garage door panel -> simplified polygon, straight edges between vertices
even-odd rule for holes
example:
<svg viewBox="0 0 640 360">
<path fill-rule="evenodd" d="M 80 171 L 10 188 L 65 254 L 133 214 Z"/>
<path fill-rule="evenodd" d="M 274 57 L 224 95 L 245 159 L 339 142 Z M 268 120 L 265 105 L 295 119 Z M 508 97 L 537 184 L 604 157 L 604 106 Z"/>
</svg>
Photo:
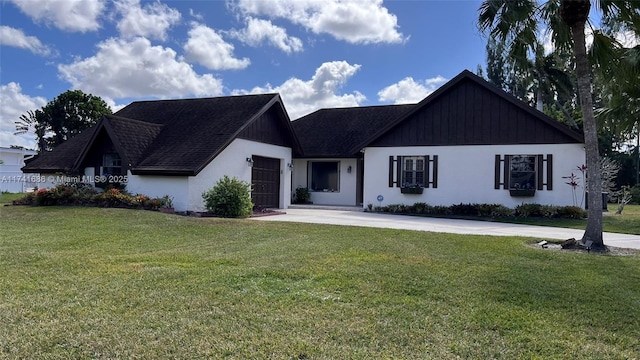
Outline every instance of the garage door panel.
<svg viewBox="0 0 640 360">
<path fill-rule="evenodd" d="M 267 157 L 253 156 L 254 163 L 252 169 L 252 201 L 255 206 L 266 208 L 279 208 L 280 190 L 280 159 L 268 158 Z"/>
</svg>

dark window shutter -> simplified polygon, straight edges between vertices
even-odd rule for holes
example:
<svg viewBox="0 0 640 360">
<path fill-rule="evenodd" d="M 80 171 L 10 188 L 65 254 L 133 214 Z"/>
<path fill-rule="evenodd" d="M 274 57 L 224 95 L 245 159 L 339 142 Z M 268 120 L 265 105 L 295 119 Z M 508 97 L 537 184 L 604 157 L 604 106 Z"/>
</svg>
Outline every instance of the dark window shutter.
<svg viewBox="0 0 640 360">
<path fill-rule="evenodd" d="M 395 161 L 393 156 L 389 156 L 389 187 L 393 187 L 394 183 L 394 170 L 393 172 L 394 167 L 394 163 Z"/>
<path fill-rule="evenodd" d="M 401 156 L 397 156 L 396 159 L 396 179 L 395 183 L 396 187 L 401 187 L 402 175 L 402 163 L 403 159 Z"/>
<path fill-rule="evenodd" d="M 398 156 L 394 158 L 394 156 L 389 156 L 389 187 L 397 186 L 395 187 L 400 187 L 401 178 L 402 172 L 402 157 Z M 395 172 L 394 169 L 394 164 L 395 166 Z"/>
<path fill-rule="evenodd" d="M 434 155 L 432 158 L 428 155 L 424 155 L 425 163 L 424 169 L 425 173 L 424 175 L 425 181 L 424 187 L 428 189 L 431 185 L 433 188 L 437 188 L 437 184 L 438 168 L 437 169 L 438 161 L 438 155 Z"/>
<path fill-rule="evenodd" d="M 547 154 L 546 158 L 540 153 L 537 157 L 537 190 L 543 190 L 546 185 L 546 190 L 553 190 L 553 185 L 552 180 L 553 176 L 552 171 L 552 167 L 553 154 Z M 546 177 L 543 175 L 546 169 Z M 544 166 L 546 162 L 546 167 Z"/>
<path fill-rule="evenodd" d="M 536 168 L 537 176 L 537 181 L 536 179 L 537 185 L 537 190 L 543 190 L 544 183 L 543 179 L 544 160 L 544 156 L 540 154 L 538 155 L 537 156 L 537 170 Z"/>
<path fill-rule="evenodd" d="M 495 155 L 495 159 L 494 188 L 499 190 L 502 184 L 502 188 L 508 190 L 509 188 L 510 166 L 511 159 L 511 155 L 505 155 L 503 160 L 500 155 Z M 500 168 L 502 164 L 502 169 Z"/>
<path fill-rule="evenodd" d="M 553 172 L 552 168 L 553 168 L 552 164 L 553 156 L 552 154 L 547 154 L 547 161 L 546 159 L 547 165 L 547 181 L 546 186 L 547 184 L 547 190 L 553 190 Z"/>
<path fill-rule="evenodd" d="M 429 187 L 431 183 L 430 179 L 430 175 L 431 161 L 429 155 L 425 155 L 424 158 L 424 165 L 423 169 L 424 173 L 423 177 L 424 179 L 424 188 L 429 188 Z"/>
<path fill-rule="evenodd" d="M 505 155 L 504 160 L 504 169 L 503 174 L 504 172 L 503 189 L 509 190 L 510 188 L 510 180 L 511 160 L 512 156 L 510 155 Z"/>
<path fill-rule="evenodd" d="M 494 176 L 494 189 L 500 189 L 501 181 L 500 176 L 501 172 L 500 171 L 500 167 L 502 160 L 500 155 L 495 155 L 495 161 L 494 165 L 495 169 Z"/>
</svg>

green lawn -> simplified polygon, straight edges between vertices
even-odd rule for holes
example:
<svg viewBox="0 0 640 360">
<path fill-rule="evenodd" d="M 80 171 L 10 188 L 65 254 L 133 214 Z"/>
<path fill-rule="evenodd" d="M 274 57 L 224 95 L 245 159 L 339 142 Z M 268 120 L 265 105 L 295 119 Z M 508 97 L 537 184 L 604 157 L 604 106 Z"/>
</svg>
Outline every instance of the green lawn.
<svg viewBox="0 0 640 360">
<path fill-rule="evenodd" d="M 607 212 L 603 212 L 603 231 L 610 232 L 631 234 L 640 235 L 640 205 L 626 205 L 622 214 L 616 215 L 617 204 L 609 204 Z M 511 222 L 524 224 L 561 227 L 565 228 L 586 229 L 587 219 L 554 219 L 532 218 L 518 218 L 516 219 L 505 220 Z M 497 221 L 505 221 L 503 220 L 494 220 Z"/>
<path fill-rule="evenodd" d="M 543 250 L 526 245 L 535 239 L 453 235 L 366 228 L 184 217 L 147 211 L 69 207 L 10 207 L 0 207 L 0 358 L 161 358 L 384 359 L 388 358 L 479 359 L 625 359 L 640 358 L 640 255 L 622 256 Z"/>
</svg>

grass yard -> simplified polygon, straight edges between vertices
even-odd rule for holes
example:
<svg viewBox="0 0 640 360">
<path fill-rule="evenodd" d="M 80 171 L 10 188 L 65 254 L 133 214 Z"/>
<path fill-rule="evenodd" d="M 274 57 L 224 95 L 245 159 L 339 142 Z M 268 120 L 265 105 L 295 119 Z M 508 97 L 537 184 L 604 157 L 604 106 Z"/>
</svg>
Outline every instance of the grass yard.
<svg viewBox="0 0 640 360">
<path fill-rule="evenodd" d="M 526 245 L 534 239 L 439 234 L 367 228 L 185 217 L 136 210 L 68 207 L 11 207 L 0 207 L 0 358 L 28 358 L 51 359 L 88 358 L 371 359 L 461 358 L 486 359 L 631 359 L 640 357 L 640 255 L 620 256 L 542 250 Z"/>
<path fill-rule="evenodd" d="M 616 215 L 617 204 L 608 204 L 608 212 L 603 212 L 603 230 L 606 232 L 613 232 L 640 235 L 640 205 L 626 205 L 621 215 Z M 586 229 L 587 219 L 574 220 L 576 219 L 553 219 L 531 218 L 519 218 L 512 221 L 523 224 L 561 227 L 579 229 Z"/>
</svg>

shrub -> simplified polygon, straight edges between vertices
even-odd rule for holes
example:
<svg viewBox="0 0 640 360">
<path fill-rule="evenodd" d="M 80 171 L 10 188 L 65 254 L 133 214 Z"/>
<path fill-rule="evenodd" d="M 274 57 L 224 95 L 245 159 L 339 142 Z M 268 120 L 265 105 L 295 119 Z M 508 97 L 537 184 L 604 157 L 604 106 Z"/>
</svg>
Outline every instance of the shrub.
<svg viewBox="0 0 640 360">
<path fill-rule="evenodd" d="M 163 202 L 162 199 L 156 198 L 152 198 L 154 199 L 149 199 L 143 202 L 143 207 L 147 209 L 156 210 L 162 207 L 163 206 Z"/>
<path fill-rule="evenodd" d="M 636 204 L 640 204 L 640 184 L 637 184 L 630 188 L 631 196 L 631 203 Z"/>
<path fill-rule="evenodd" d="M 511 217 L 515 215 L 514 210 L 503 205 L 498 205 L 494 207 L 493 208 L 490 215 L 490 216 L 496 218 Z"/>
<path fill-rule="evenodd" d="M 36 191 L 28 193 L 26 195 L 20 198 L 13 200 L 12 204 L 15 205 L 35 205 L 35 201 Z"/>
<path fill-rule="evenodd" d="M 140 204 L 136 198 L 120 190 L 113 188 L 111 188 L 95 196 L 94 199 L 97 205 L 107 207 L 136 207 Z"/>
<path fill-rule="evenodd" d="M 558 217 L 558 208 L 557 206 L 547 205 L 541 205 L 540 210 L 542 216 L 546 218 L 554 218 Z"/>
<path fill-rule="evenodd" d="M 429 204 L 422 202 L 418 202 L 412 205 L 412 210 L 417 214 L 429 214 L 431 211 L 431 207 Z"/>
<path fill-rule="evenodd" d="M 587 216 L 587 211 L 581 208 L 582 207 L 572 206 L 563 206 L 557 208 L 557 216 L 560 218 L 579 219 L 586 218 Z"/>
<path fill-rule="evenodd" d="M 310 198 L 311 196 L 309 191 L 308 188 L 304 187 L 299 187 L 295 189 L 294 198 L 294 203 L 301 204 L 306 204 L 310 202 Z"/>
<path fill-rule="evenodd" d="M 472 204 L 465 204 L 459 203 L 461 204 L 455 204 L 450 207 L 451 214 L 455 215 L 464 216 L 477 216 L 478 212 L 476 208 L 476 205 Z"/>
<path fill-rule="evenodd" d="M 226 217 L 244 217 L 248 216 L 252 213 L 253 207 L 250 194 L 250 184 L 236 178 L 230 178 L 226 175 L 217 182 L 215 186 L 202 194 L 205 204 L 206 209 L 219 216 Z"/>
<path fill-rule="evenodd" d="M 532 203 L 524 203 L 520 205 L 519 205 L 515 208 L 515 212 L 516 216 L 527 217 L 541 217 L 542 215 L 542 209 L 540 204 Z"/>
</svg>

